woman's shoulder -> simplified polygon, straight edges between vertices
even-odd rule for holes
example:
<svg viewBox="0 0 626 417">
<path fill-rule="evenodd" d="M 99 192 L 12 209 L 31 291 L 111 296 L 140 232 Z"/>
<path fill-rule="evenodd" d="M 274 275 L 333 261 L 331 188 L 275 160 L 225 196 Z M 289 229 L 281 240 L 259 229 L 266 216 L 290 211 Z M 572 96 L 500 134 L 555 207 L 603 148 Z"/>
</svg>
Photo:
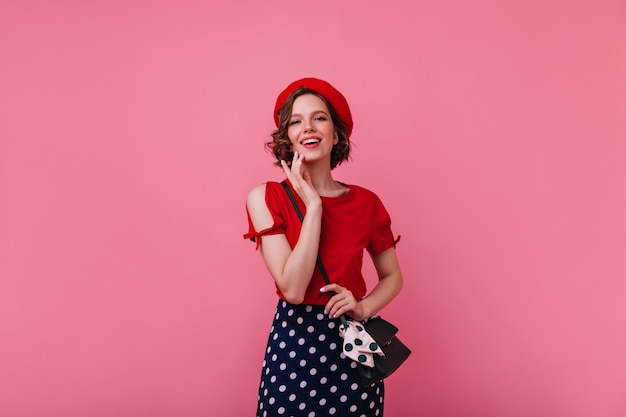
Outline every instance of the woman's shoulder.
<svg viewBox="0 0 626 417">
<path fill-rule="evenodd" d="M 257 204 L 266 203 L 268 193 L 275 194 L 276 190 L 282 185 L 278 182 L 274 181 L 267 181 L 267 182 L 259 184 L 253 187 L 248 194 L 247 201 L 248 206 Z"/>
<path fill-rule="evenodd" d="M 249 195 L 252 194 L 256 194 L 263 193 L 268 189 L 274 189 L 281 186 L 282 185 L 278 182 L 274 181 L 268 181 L 256 185 L 250 190 Z"/>
<path fill-rule="evenodd" d="M 257 200 L 260 198 L 265 198 L 266 187 L 266 183 L 262 183 L 255 186 L 250 190 L 248 194 L 247 201 L 249 202 L 252 200 Z"/>
<path fill-rule="evenodd" d="M 251 189 L 247 196 L 246 205 L 248 213 L 253 215 L 258 212 L 262 210 L 267 208 L 265 201 L 266 188 L 266 184 L 264 183 L 258 185 Z"/>
</svg>

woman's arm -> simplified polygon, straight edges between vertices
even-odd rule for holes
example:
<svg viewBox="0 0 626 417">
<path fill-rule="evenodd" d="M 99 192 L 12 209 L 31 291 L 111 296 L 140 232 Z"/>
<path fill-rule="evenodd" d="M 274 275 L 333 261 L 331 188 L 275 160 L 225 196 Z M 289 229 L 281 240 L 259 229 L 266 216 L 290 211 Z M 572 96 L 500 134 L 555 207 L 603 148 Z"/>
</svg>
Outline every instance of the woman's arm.
<svg viewBox="0 0 626 417">
<path fill-rule="evenodd" d="M 286 236 L 282 234 L 264 236 L 260 247 L 260 251 L 264 261 L 281 292 L 288 301 L 294 304 L 301 304 L 314 271 L 319 245 L 321 228 L 322 208 L 321 198 L 314 188 L 307 173 L 302 168 L 303 157 L 296 152 L 290 169 L 283 163 L 283 168 L 294 188 L 305 203 L 306 211 L 298 241 L 292 251 Z M 255 230 L 261 230 L 271 227 L 274 221 L 265 201 L 266 184 L 262 184 L 254 188 L 248 195 L 247 204 L 248 212 Z"/>
<path fill-rule="evenodd" d="M 335 284 L 326 285 L 322 289 L 323 292 L 333 291 L 337 293 L 330 300 L 325 309 L 333 318 L 345 313 L 357 320 L 363 320 L 375 315 L 390 302 L 401 290 L 403 283 L 403 279 L 396 253 L 395 248 L 390 248 L 372 258 L 379 277 L 379 281 L 370 294 L 360 301 L 356 300 L 350 290 Z"/>
</svg>

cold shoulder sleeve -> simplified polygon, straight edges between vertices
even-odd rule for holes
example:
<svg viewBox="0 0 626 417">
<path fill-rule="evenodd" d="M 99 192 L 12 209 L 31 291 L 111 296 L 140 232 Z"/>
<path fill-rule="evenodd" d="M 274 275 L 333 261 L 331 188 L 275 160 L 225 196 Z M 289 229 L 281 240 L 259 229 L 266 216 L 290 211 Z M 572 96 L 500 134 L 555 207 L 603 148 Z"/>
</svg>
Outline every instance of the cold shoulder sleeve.
<svg viewBox="0 0 626 417">
<path fill-rule="evenodd" d="M 256 249 L 258 249 L 263 236 L 281 234 L 285 234 L 286 232 L 284 219 L 278 201 L 278 196 L 274 187 L 269 182 L 266 186 L 265 197 L 265 201 L 273 219 L 273 225 L 265 229 L 259 231 L 255 230 L 254 226 L 250 217 L 248 210 L 246 210 L 248 219 L 248 233 L 243 235 L 243 239 L 249 239 L 254 242 L 256 242 Z"/>
<path fill-rule="evenodd" d="M 391 227 L 391 219 L 386 209 L 380 199 L 376 197 L 373 204 L 371 228 L 370 235 L 370 242 L 367 249 L 373 256 L 381 253 L 394 246 L 400 241 L 400 236 L 396 239 L 394 239 Z"/>
</svg>

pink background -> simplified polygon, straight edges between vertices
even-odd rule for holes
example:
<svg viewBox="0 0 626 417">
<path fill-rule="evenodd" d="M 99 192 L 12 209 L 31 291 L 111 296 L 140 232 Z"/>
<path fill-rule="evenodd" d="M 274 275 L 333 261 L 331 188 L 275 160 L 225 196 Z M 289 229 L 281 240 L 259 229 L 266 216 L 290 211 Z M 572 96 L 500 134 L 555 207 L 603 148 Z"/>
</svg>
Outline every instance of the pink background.
<svg viewBox="0 0 626 417">
<path fill-rule="evenodd" d="M 262 146 L 273 127 L 271 113 L 277 93 L 296 77 L 315 76 L 329 80 L 348 96 L 355 118 L 353 161 L 335 170 L 337 179 L 371 188 L 382 197 L 402 238 L 398 251 L 406 280 L 405 290 L 383 314 L 399 325 L 401 338 L 415 350 L 412 358 L 388 383 L 386 415 L 440 417 L 564 416 L 622 417 L 626 415 L 626 9 L 624 1 L 314 1 L 112 1 L 0 1 L 0 415 L 9 417 L 138 416 L 253 416 L 263 351 L 275 303 L 272 282 L 252 244 L 240 238 L 246 230 L 245 195 L 256 183 L 283 178 Z"/>
</svg>

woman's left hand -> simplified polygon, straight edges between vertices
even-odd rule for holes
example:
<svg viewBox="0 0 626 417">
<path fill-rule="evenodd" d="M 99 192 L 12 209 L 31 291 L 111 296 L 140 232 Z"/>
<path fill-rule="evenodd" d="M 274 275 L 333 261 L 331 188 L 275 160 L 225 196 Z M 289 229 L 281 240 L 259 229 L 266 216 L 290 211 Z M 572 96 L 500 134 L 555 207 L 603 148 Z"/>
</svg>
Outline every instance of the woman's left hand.
<svg viewBox="0 0 626 417">
<path fill-rule="evenodd" d="M 367 314 L 364 310 L 363 306 L 354 296 L 350 290 L 337 284 L 333 283 L 326 285 L 319 290 L 322 292 L 335 292 L 325 307 L 325 311 L 331 318 L 336 318 L 345 313 L 346 314 L 356 320 L 364 320 L 368 318 Z"/>
</svg>

